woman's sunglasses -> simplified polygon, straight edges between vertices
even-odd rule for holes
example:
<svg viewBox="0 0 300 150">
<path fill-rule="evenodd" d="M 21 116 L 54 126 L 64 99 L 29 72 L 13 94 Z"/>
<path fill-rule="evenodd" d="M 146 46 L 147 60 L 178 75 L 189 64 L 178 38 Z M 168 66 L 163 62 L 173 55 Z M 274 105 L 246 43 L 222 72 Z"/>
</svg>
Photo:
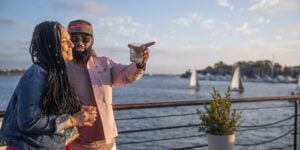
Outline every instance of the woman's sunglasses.
<svg viewBox="0 0 300 150">
<path fill-rule="evenodd" d="M 83 43 L 87 43 L 91 41 L 91 36 L 87 35 L 72 35 L 71 37 L 71 41 L 74 43 L 76 43 L 80 41 L 81 39 Z"/>
</svg>

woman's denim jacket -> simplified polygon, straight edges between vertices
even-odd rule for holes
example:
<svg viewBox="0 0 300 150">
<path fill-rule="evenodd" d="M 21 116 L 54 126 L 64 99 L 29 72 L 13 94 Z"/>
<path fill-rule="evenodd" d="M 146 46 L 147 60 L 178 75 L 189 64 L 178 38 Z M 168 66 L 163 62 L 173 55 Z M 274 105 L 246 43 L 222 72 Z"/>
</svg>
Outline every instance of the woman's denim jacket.
<svg viewBox="0 0 300 150">
<path fill-rule="evenodd" d="M 13 94 L 6 110 L 1 129 L 0 134 L 1 138 L 6 141 L 7 145 L 15 146 L 25 150 L 44 149 L 58 150 L 61 149 L 63 150 L 67 136 L 70 132 L 70 129 L 63 129 L 63 122 L 67 120 L 71 115 L 65 114 L 60 116 L 52 115 L 45 115 L 41 113 L 42 111 L 43 91 L 45 90 L 48 78 L 48 74 L 47 71 L 37 64 L 33 64 L 24 74 L 21 78 Z"/>
</svg>

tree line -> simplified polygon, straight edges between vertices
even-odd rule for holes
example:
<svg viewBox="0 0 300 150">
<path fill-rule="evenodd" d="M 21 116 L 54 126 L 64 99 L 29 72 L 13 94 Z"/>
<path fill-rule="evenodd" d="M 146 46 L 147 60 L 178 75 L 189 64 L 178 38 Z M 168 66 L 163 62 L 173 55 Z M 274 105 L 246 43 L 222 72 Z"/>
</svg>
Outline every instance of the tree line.
<svg viewBox="0 0 300 150">
<path fill-rule="evenodd" d="M 300 70 L 300 66 L 283 66 L 280 64 L 275 62 L 275 63 L 269 60 L 259 60 L 257 61 L 240 61 L 232 65 L 225 64 L 223 61 L 216 62 L 213 66 L 209 66 L 204 69 L 200 70 L 197 70 L 197 73 L 205 74 L 218 75 L 232 75 L 232 74 L 234 70 L 238 65 L 240 68 L 241 74 L 246 76 L 249 78 L 254 78 L 258 76 L 261 77 L 269 76 L 275 78 L 273 77 L 278 77 L 279 75 L 284 76 L 290 76 L 295 78 L 299 76 Z M 191 73 L 190 69 L 189 68 L 186 72 L 181 75 L 181 77 L 189 77 Z"/>
</svg>

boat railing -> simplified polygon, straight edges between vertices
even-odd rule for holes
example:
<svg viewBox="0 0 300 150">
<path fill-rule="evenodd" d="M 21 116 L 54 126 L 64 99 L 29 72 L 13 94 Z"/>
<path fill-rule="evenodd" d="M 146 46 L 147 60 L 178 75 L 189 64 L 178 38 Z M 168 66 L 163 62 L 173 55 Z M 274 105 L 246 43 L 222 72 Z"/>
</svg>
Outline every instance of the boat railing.
<svg viewBox="0 0 300 150">
<path fill-rule="evenodd" d="M 149 103 L 119 104 L 113 106 L 117 117 L 118 133 L 117 144 L 120 149 L 130 149 L 133 147 L 138 149 L 144 147 L 156 149 L 207 149 L 207 144 L 206 133 L 202 132 L 198 132 L 197 128 L 201 122 L 198 117 L 197 110 L 203 109 L 205 105 L 209 104 L 209 100 L 183 100 L 181 101 L 172 101 Z M 278 96 L 274 97 L 267 97 L 245 98 L 232 99 L 232 108 L 240 111 L 242 115 L 240 128 L 236 132 L 236 145 L 237 149 L 266 149 L 299 149 L 300 141 L 297 137 L 299 125 L 298 116 L 298 104 L 300 96 Z M 0 117 L 3 117 L 4 112 L 0 112 Z M 251 113 L 258 113 L 252 117 Z"/>
</svg>

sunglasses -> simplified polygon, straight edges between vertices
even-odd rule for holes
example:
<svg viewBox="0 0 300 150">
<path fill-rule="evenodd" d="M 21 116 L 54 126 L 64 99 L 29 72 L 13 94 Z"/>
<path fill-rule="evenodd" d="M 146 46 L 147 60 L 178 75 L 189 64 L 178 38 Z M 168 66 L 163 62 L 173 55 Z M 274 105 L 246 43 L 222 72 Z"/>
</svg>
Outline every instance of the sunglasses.
<svg viewBox="0 0 300 150">
<path fill-rule="evenodd" d="M 91 41 L 91 36 L 87 35 L 72 35 L 71 37 L 71 41 L 74 43 L 76 43 L 80 41 L 80 39 L 83 43 L 87 43 Z"/>
</svg>

